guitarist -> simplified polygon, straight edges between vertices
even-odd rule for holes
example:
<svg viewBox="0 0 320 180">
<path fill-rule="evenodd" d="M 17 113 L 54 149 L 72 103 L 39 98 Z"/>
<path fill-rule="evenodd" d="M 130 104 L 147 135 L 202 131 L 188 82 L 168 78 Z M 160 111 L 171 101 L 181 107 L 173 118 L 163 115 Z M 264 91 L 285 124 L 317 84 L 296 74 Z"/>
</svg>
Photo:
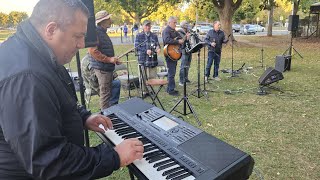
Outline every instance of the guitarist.
<svg viewBox="0 0 320 180">
<path fill-rule="evenodd" d="M 171 45 L 181 45 L 185 42 L 184 41 L 178 32 L 175 30 L 177 22 L 177 18 L 173 16 L 170 16 L 168 20 L 168 24 L 166 28 L 164 29 L 162 33 L 164 46 L 168 44 Z M 178 96 L 179 94 L 180 93 L 176 90 L 175 89 L 175 78 L 177 62 L 172 60 L 167 56 L 168 57 L 165 57 L 167 65 L 168 71 L 168 80 L 167 93 L 170 95 L 174 96 Z"/>
<path fill-rule="evenodd" d="M 188 32 L 189 26 L 187 21 L 182 21 L 180 24 L 181 29 L 178 30 L 181 36 L 186 37 L 186 41 L 185 42 L 181 47 L 182 53 L 180 69 L 179 78 L 180 79 L 179 84 L 181 86 L 183 86 L 185 80 L 188 83 L 190 83 L 190 81 L 188 77 L 188 74 L 192 57 L 192 54 L 188 52 L 187 51 L 187 46 L 190 46 L 190 42 L 189 41 L 190 37 L 190 33 Z M 184 72 L 184 68 L 186 67 L 186 72 Z"/>
</svg>

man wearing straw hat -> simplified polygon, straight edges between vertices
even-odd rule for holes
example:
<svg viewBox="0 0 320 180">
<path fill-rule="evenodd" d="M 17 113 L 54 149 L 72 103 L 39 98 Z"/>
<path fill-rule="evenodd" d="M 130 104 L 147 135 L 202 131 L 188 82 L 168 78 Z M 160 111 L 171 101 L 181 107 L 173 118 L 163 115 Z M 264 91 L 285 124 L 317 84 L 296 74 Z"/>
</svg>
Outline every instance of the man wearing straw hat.
<svg viewBox="0 0 320 180">
<path fill-rule="evenodd" d="M 107 33 L 107 28 L 110 28 L 112 23 L 111 17 L 112 15 L 107 12 L 103 10 L 98 12 L 95 14 L 97 29 L 96 27 L 98 41 L 98 45 L 95 47 L 88 48 L 89 54 L 94 58 L 90 58 L 90 63 L 98 79 L 100 92 L 100 106 L 101 110 L 108 108 L 110 105 L 109 100 L 110 102 L 112 85 L 113 76 L 113 72 L 115 68 L 115 64 L 120 64 L 119 59 L 115 55 L 113 45 L 111 40 Z"/>
</svg>

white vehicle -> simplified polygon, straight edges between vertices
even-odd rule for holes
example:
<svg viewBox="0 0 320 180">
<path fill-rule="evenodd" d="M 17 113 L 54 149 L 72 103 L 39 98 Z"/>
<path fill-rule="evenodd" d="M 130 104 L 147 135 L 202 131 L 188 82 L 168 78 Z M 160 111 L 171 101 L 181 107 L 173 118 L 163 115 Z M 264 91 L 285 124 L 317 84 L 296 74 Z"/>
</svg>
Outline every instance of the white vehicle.
<svg viewBox="0 0 320 180">
<path fill-rule="evenodd" d="M 256 32 L 264 32 L 265 31 L 265 27 L 264 27 L 260 25 L 254 25 L 256 30 Z"/>
<path fill-rule="evenodd" d="M 151 32 L 156 34 L 160 34 L 160 26 L 151 26 L 151 31 L 150 29 Z"/>
</svg>

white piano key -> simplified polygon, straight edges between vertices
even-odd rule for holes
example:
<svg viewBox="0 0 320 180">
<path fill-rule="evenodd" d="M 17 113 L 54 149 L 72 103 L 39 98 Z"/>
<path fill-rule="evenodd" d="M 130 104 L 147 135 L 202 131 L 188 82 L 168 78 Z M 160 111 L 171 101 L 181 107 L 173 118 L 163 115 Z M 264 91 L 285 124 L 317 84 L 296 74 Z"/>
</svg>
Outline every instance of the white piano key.
<svg viewBox="0 0 320 180">
<path fill-rule="evenodd" d="M 161 174 L 165 171 L 178 167 L 181 167 L 178 165 L 174 165 L 170 167 L 160 171 L 155 170 L 158 169 L 153 167 L 153 166 L 155 163 L 162 162 L 162 161 L 170 159 L 171 158 L 165 158 L 159 161 L 152 163 L 147 163 L 149 162 L 144 159 L 146 158 L 144 158 L 140 160 L 135 160 L 133 163 L 148 179 L 153 180 L 166 180 L 166 176 L 164 176 Z M 191 176 L 184 178 L 184 180 L 194 180 L 195 178 L 194 176 Z"/>
<path fill-rule="evenodd" d="M 162 162 L 162 161 L 170 159 L 169 157 L 168 157 L 161 160 L 151 163 L 150 163 L 144 158 L 140 160 L 135 160 L 133 163 L 148 179 L 153 180 L 151 179 L 162 180 L 166 180 L 166 176 L 162 176 L 162 174 L 164 171 L 172 169 L 176 167 L 179 167 L 179 165 L 175 165 L 160 171 L 155 170 L 159 167 L 154 168 L 153 166 L 155 163 Z M 120 144 L 124 139 L 115 132 L 115 130 L 105 130 L 105 133 L 104 133 L 109 140 L 116 145 Z M 185 180 L 193 180 L 196 178 L 193 176 L 189 176 L 185 178 L 183 179 Z M 148 152 L 147 153 L 153 152 L 159 150 L 158 148 L 155 149 Z M 103 129 L 105 128 L 101 125 L 98 126 Z M 149 145 L 150 143 L 146 144 L 144 145 Z"/>
</svg>

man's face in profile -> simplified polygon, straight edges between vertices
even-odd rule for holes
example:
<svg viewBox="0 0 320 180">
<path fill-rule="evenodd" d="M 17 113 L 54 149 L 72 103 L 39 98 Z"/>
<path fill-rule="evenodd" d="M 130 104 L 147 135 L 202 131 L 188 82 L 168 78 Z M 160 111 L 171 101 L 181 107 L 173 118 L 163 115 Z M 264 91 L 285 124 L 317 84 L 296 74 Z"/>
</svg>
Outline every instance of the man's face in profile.
<svg viewBox="0 0 320 180">
<path fill-rule="evenodd" d="M 52 35 L 51 48 L 56 56 L 57 58 L 58 63 L 62 65 L 69 63 L 77 52 L 80 49 L 85 47 L 85 36 L 87 31 L 87 27 L 88 19 L 85 14 L 79 10 L 74 13 L 74 17 L 72 22 L 68 25 L 65 26 L 67 27 L 58 27 L 54 34 Z"/>
</svg>

